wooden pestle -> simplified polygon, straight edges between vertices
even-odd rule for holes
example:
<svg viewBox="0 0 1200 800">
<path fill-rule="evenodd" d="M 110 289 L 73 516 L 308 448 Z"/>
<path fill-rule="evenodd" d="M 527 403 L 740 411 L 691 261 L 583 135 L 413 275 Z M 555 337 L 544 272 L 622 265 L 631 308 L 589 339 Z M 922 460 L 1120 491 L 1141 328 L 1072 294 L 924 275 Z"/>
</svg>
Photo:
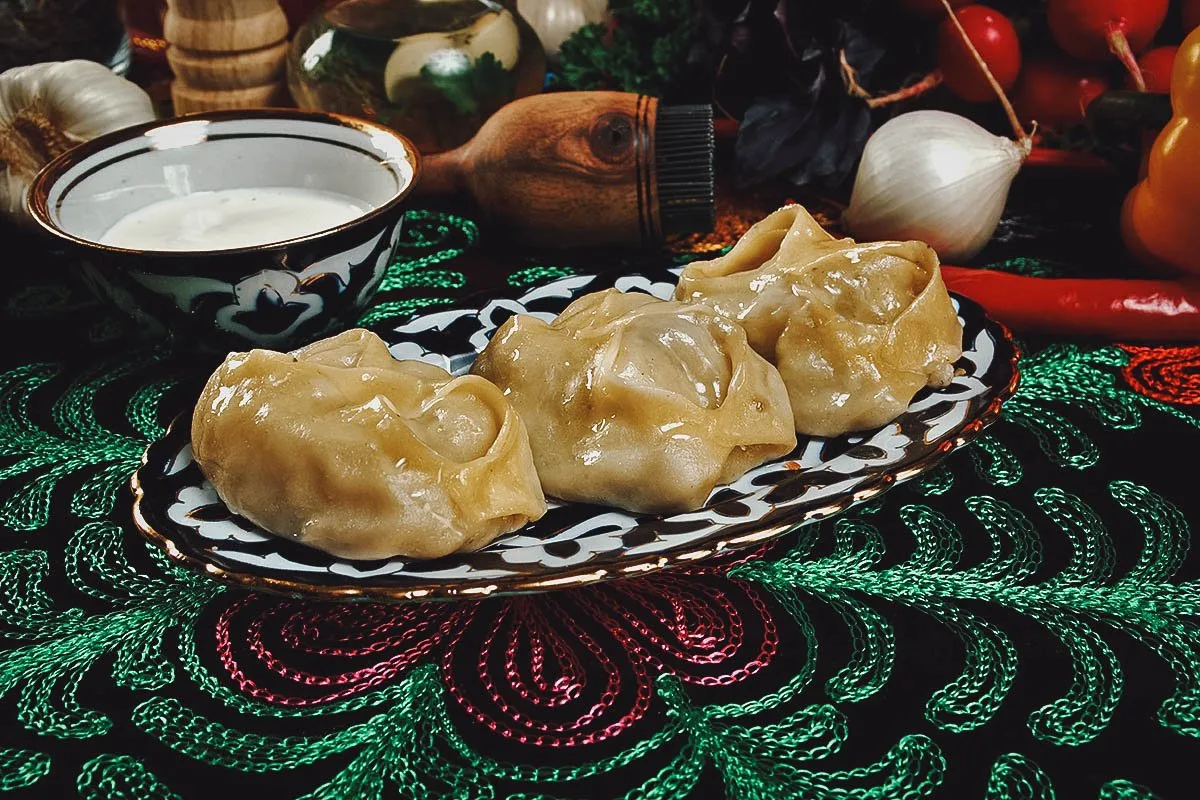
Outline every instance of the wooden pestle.
<svg viewBox="0 0 1200 800">
<path fill-rule="evenodd" d="M 176 114 L 223 109 L 291 105 L 285 82 L 288 22 L 277 0 L 168 0 L 164 23 L 164 38 L 168 41 L 167 59 L 175 77 L 172 87 L 172 97 Z"/>
<path fill-rule="evenodd" d="M 680 204 L 690 204 L 692 216 L 681 221 L 685 227 L 695 221 L 695 209 L 706 204 L 711 227 L 712 181 L 712 115 L 707 116 L 707 131 L 692 118 L 687 128 L 662 136 L 657 99 L 622 92 L 564 92 L 525 97 L 506 105 L 493 115 L 469 142 L 459 148 L 422 158 L 422 178 L 414 189 L 416 196 L 469 196 L 483 220 L 521 243 L 558 248 L 603 245 L 655 245 L 668 233 L 682 232 L 678 213 L 660 202 L 663 194 L 677 198 L 683 185 L 688 189 Z M 672 170 L 666 184 L 660 169 L 665 162 Z"/>
</svg>

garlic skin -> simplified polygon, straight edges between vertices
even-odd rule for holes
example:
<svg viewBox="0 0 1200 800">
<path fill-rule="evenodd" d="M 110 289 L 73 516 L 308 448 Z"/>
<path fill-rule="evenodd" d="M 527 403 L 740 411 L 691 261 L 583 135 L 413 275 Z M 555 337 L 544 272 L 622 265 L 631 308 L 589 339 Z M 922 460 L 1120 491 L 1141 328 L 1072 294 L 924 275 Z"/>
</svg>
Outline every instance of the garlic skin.
<svg viewBox="0 0 1200 800">
<path fill-rule="evenodd" d="M 152 101 L 140 87 L 112 72 L 102 64 L 85 60 L 60 61 L 11 68 L 0 75 L 0 215 L 22 223 L 31 222 L 25 207 L 26 194 L 33 178 L 46 163 L 77 144 L 126 127 L 155 119 Z"/>
<path fill-rule="evenodd" d="M 965 262 L 977 255 L 993 237 L 1004 209 L 1011 185 L 1030 150 L 1028 139 L 1022 144 L 994 134 L 962 116 L 937 110 L 920 110 L 899 115 L 883 125 L 868 139 L 855 181 L 850 205 L 843 218 L 848 229 L 859 241 L 918 240 L 930 244 L 945 263 Z"/>
<path fill-rule="evenodd" d="M 543 45 L 548 58 L 557 59 L 562 42 L 577 30 L 587 24 L 604 22 L 608 14 L 608 0 L 517 0 L 517 11 L 534 29 Z"/>
<path fill-rule="evenodd" d="M 394 103 L 404 102 L 404 82 L 417 78 L 425 67 L 443 74 L 465 73 L 484 53 L 491 53 L 504 70 L 513 70 L 520 55 L 520 32 L 510 10 L 502 9 L 496 12 L 483 15 L 465 29 L 445 32 L 431 32 L 413 35 L 401 40 L 389 58 L 385 68 L 384 81 L 387 98 Z"/>
</svg>

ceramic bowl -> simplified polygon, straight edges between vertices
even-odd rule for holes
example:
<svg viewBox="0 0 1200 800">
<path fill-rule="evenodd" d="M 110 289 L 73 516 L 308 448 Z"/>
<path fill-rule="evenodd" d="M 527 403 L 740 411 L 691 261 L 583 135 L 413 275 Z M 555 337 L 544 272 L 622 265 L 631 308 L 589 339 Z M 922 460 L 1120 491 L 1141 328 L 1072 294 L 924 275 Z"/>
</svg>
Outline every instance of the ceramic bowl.
<svg viewBox="0 0 1200 800">
<path fill-rule="evenodd" d="M 264 347 L 282 349 L 305 343 L 352 325 L 377 289 L 398 242 L 406 197 L 421 170 L 417 151 L 406 138 L 373 122 L 324 113 L 267 109 L 197 114 L 131 127 L 78 146 L 46 165 L 34 180 L 28 198 L 29 211 L 42 228 L 64 241 L 85 281 L 100 296 L 133 317 L 145 331 L 219 351 Z M 232 249 L 180 250 L 142 250 L 99 243 L 116 221 L 153 203 L 197 193 L 265 187 L 312 189 L 343 196 L 369 209 L 345 223 L 295 238 Z"/>
</svg>

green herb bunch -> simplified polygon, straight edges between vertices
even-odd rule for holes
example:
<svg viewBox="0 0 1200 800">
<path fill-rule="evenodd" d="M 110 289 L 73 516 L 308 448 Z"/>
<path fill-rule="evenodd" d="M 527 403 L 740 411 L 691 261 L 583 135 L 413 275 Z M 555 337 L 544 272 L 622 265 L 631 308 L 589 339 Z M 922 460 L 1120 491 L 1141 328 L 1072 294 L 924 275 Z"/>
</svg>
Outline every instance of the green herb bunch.
<svg viewBox="0 0 1200 800">
<path fill-rule="evenodd" d="M 561 47 L 560 75 L 564 84 L 573 89 L 586 90 L 620 88 L 627 91 L 658 96 L 668 95 L 683 83 L 693 68 L 692 52 L 699 37 L 700 19 L 691 0 L 613 0 L 610 4 L 611 23 L 587 25 L 568 38 Z"/>
</svg>

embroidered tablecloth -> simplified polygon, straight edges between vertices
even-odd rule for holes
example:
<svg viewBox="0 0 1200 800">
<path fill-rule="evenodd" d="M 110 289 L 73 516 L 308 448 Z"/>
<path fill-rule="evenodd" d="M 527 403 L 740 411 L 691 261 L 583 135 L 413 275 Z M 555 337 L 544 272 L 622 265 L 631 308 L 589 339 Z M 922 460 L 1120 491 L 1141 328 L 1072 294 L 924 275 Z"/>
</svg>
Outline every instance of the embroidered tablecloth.
<svg viewBox="0 0 1200 800">
<path fill-rule="evenodd" d="M 1082 798 L 1194 797 L 1200 716 L 1200 586 L 1189 546 L 1200 506 L 1193 463 L 1200 444 L 1200 348 L 1025 340 L 1021 389 L 986 435 L 933 471 L 844 516 L 802 528 L 759 550 L 642 577 L 556 593 L 450 604 L 324 605 L 238 591 L 168 562 L 133 530 L 128 480 L 145 447 L 192 398 L 205 375 L 160 343 L 144 343 L 72 282 L 56 261 L 8 253 L 0 318 L 0 787 L 14 796 L 108 798 L 622 798 Z M 522 287 L 581 269 L 580 258 L 501 251 L 465 216 L 426 209 L 410 213 L 399 254 L 363 324 L 381 329 L 416 311 L 499 285 Z M 1120 269 L 1109 209 L 1074 178 L 1050 176 L 1027 185 L 983 263 L 1012 270 L 1098 274 Z M 746 216 L 724 208 L 718 235 L 692 245 L 692 252 L 717 249 L 743 228 Z M 606 256 L 609 268 L 634 268 L 635 262 Z"/>
</svg>

